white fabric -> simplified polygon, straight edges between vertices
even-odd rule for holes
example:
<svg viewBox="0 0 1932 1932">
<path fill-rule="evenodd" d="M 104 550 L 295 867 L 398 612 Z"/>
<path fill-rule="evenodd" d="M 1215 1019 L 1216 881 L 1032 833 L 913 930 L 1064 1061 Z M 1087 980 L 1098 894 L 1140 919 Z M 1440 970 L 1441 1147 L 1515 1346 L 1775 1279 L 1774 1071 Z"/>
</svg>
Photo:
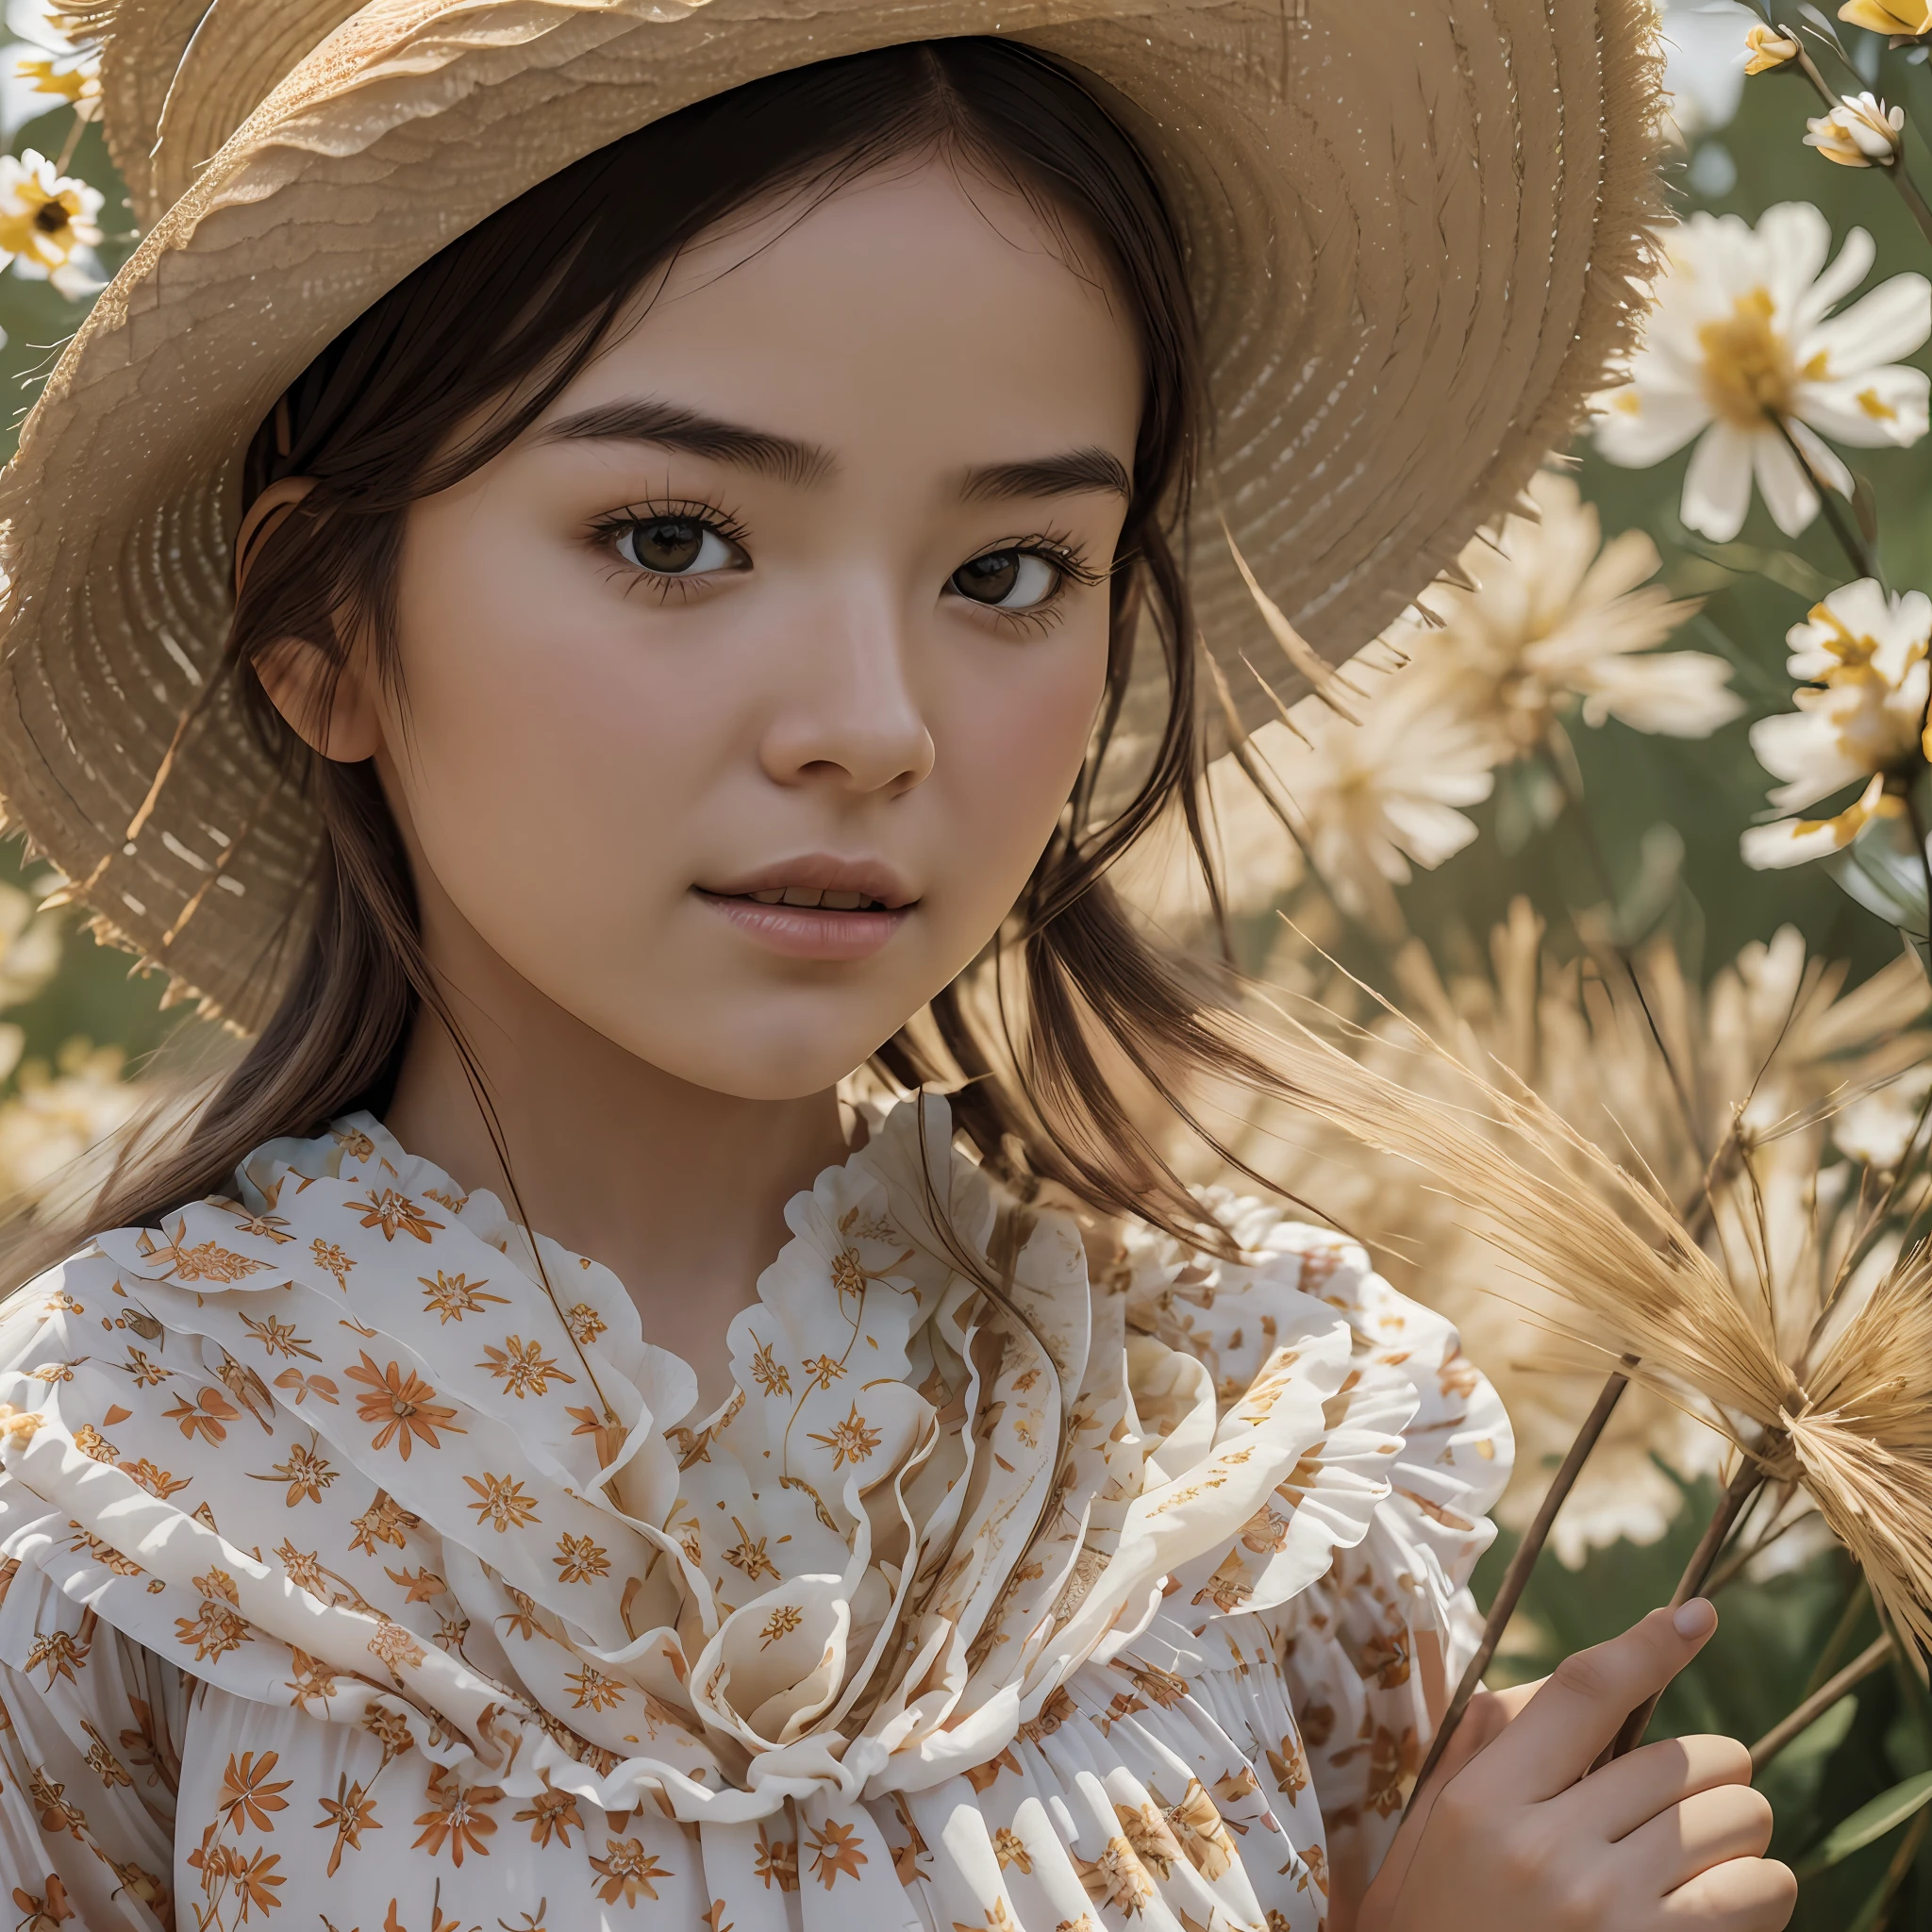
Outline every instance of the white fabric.
<svg viewBox="0 0 1932 1932">
<path fill-rule="evenodd" d="M 702 1420 L 689 1366 L 645 1341 L 636 1307 L 608 1270 L 518 1230 L 492 1196 L 462 1193 L 367 1118 L 251 1156 L 231 1200 L 192 1205 L 158 1230 L 116 1230 L 15 1297 L 0 1328 L 0 1884 L 33 1928 L 312 1926 L 341 1932 L 560 1932 L 658 1923 L 742 1932 L 1090 1932 L 1098 1925 L 1317 1932 L 1334 1858 L 1373 1862 L 1429 1731 L 1423 1679 L 1460 1668 L 1472 1617 L 1464 1584 L 1511 1459 L 1507 1419 L 1443 1321 L 1391 1292 L 1351 1243 L 1232 1196 L 1206 1202 L 1245 1252 L 1224 1264 L 1137 1226 L 1089 1248 L 1072 1216 L 1018 1203 L 952 1146 L 948 1110 L 934 1097 L 886 1112 L 867 1144 L 788 1207 L 792 1236 L 731 1328 L 735 1393 Z"/>
</svg>

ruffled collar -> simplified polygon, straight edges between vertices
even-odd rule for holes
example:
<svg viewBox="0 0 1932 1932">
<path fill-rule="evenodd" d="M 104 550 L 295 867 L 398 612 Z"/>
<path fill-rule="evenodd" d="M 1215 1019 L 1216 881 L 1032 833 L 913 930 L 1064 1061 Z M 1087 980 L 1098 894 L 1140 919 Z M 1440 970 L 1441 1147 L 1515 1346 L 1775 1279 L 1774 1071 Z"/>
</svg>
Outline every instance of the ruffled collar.
<svg viewBox="0 0 1932 1932">
<path fill-rule="evenodd" d="M 1083 1662 L 1113 1654 L 1147 1623 L 1170 1576 L 1228 1546 L 1324 1432 L 1324 1411 L 1350 1373 L 1348 1325 L 1310 1297 L 1274 1338 L 1264 1374 L 1223 1415 L 1200 1364 L 1141 1339 L 1129 1360 L 1123 1295 L 1091 1289 L 1078 1228 L 1068 1216 L 1022 1205 L 954 1147 L 946 1104 L 930 1095 L 885 1112 L 868 1143 L 787 1207 L 791 1237 L 730 1329 L 735 1393 L 700 1423 L 690 1367 L 645 1338 L 636 1307 L 609 1271 L 519 1228 L 491 1194 L 463 1192 L 366 1118 L 258 1150 L 238 1175 L 238 1199 L 192 1205 L 161 1229 L 102 1236 L 119 1296 L 207 1374 L 180 1436 L 209 1443 L 196 1418 L 253 1417 L 291 1469 L 321 1458 L 343 1474 L 297 1513 L 214 1511 L 87 1441 L 80 1382 L 53 1390 L 40 1432 L 7 1454 L 17 1470 L 153 1574 L 168 1601 L 129 1601 L 158 1629 L 182 1594 L 316 1667 L 358 1674 L 350 1690 L 433 1755 L 518 1790 L 554 1781 L 619 1810 L 656 1788 L 682 1817 L 756 1819 L 791 1796 L 916 1790 L 994 1757 Z"/>
</svg>

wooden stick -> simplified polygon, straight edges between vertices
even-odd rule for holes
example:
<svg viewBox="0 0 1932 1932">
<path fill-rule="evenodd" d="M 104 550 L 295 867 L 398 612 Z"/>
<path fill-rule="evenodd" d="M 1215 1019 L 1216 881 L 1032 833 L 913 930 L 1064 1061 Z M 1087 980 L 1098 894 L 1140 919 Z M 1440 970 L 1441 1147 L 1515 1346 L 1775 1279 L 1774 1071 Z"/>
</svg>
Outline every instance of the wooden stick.
<svg viewBox="0 0 1932 1932">
<path fill-rule="evenodd" d="M 1715 1565 L 1724 1541 L 1747 1504 L 1765 1481 L 1764 1472 L 1750 1458 L 1743 1459 L 1705 1531 L 1666 1607 L 1675 1610 L 1701 1591 Z M 1655 1695 L 1629 1715 L 1603 1761 L 1622 1757 L 1640 1744 L 1659 1699 Z"/>
<path fill-rule="evenodd" d="M 1893 1651 L 1893 1639 L 1889 1632 L 1876 1639 L 1870 1646 L 1798 1706 L 1751 1747 L 1754 1776 L 1764 1769 L 1792 1740 L 1836 1704 L 1859 1682 L 1884 1665 Z"/>
<path fill-rule="evenodd" d="M 1591 1412 L 1541 1501 L 1536 1516 L 1512 1557 L 1486 1619 L 1482 1639 L 1438 1727 L 1432 1746 L 1412 1789 L 1410 1802 L 1438 1764 L 1493 1657 L 1505 1630 L 1526 1586 L 1557 1513 L 1628 1385 L 1628 1376 L 1622 1369 L 1608 1376 Z M 1635 1357 L 1625 1357 L 1624 1367 L 1635 1367 Z"/>
</svg>

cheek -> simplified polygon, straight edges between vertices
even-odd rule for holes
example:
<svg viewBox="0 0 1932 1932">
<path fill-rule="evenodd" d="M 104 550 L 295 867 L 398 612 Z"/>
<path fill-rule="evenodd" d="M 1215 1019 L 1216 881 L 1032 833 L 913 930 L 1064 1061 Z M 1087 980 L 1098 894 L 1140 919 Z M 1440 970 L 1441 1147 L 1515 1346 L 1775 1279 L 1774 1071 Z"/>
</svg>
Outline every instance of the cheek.
<svg viewBox="0 0 1932 1932">
<path fill-rule="evenodd" d="M 415 831 L 434 873 L 480 930 L 512 916 L 511 903 L 554 913 L 654 902 L 653 862 L 666 842 L 641 834 L 690 809 L 725 707 L 708 686 L 701 658 L 668 677 L 638 646 L 634 616 L 583 592 L 581 573 L 557 569 L 543 546 L 488 541 L 480 521 L 471 529 L 436 530 L 406 560 L 399 621 L 404 642 L 407 713 L 392 741 L 402 748 L 396 766 Z M 629 891 L 613 895 L 608 869 L 620 861 Z M 520 881 L 515 895 L 502 893 L 506 876 Z"/>
<path fill-rule="evenodd" d="M 1104 691 L 1108 650 L 1105 613 L 1075 636 L 1033 648 L 1038 655 L 1019 672 L 979 681 L 958 678 L 932 709 L 936 778 L 952 823 L 949 857 L 965 910 L 985 926 L 970 943 L 975 952 L 1006 914 L 1052 835 L 1085 757 Z"/>
</svg>

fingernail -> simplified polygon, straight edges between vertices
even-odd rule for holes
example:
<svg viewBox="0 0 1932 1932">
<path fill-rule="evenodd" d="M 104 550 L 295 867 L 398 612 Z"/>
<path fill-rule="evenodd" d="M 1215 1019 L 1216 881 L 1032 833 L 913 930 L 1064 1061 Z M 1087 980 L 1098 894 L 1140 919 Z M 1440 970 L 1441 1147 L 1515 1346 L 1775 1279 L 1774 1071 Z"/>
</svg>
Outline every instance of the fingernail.
<svg viewBox="0 0 1932 1932">
<path fill-rule="evenodd" d="M 1674 1625 L 1679 1635 L 1689 1641 L 1706 1638 L 1716 1626 L 1717 1613 L 1714 1607 L 1708 1600 L 1699 1597 L 1689 1600 L 1674 1613 Z"/>
</svg>

